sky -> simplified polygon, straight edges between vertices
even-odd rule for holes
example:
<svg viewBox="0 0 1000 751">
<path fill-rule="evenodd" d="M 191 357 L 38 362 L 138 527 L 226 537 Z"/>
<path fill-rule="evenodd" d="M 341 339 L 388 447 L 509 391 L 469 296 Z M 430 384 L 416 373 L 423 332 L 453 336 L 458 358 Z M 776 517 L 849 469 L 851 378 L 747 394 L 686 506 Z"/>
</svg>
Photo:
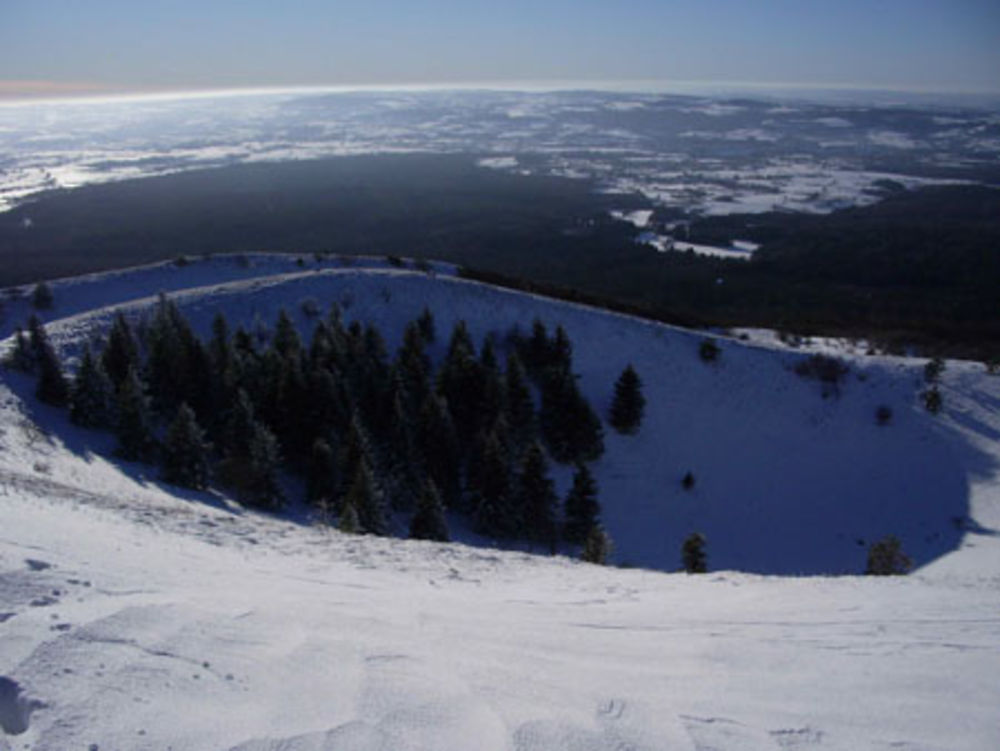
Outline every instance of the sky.
<svg viewBox="0 0 1000 751">
<path fill-rule="evenodd" d="M 535 0 L 161 0 L 157 2 L 107 0 L 0 0 L 0 95 L 51 94 L 111 90 L 178 90 L 234 87 L 452 84 L 456 86 L 509 83 L 671 81 L 994 93 L 1000 91 L 1000 0 Z"/>
</svg>

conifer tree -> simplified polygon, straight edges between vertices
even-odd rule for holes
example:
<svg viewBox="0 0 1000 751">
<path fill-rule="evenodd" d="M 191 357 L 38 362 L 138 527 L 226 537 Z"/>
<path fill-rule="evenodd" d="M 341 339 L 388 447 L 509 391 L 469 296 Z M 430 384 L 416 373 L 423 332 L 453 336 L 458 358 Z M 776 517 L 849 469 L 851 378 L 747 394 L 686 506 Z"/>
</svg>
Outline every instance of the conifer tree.
<svg viewBox="0 0 1000 751">
<path fill-rule="evenodd" d="M 464 321 L 459 321 L 454 328 L 446 357 L 439 371 L 437 381 L 437 391 L 446 401 L 461 445 L 469 445 L 481 428 L 482 416 L 484 375 L 482 367 L 476 358 L 474 346 Z"/>
<path fill-rule="evenodd" d="M 283 495 L 278 485 L 277 474 L 281 459 L 278 441 L 272 432 L 259 422 L 255 422 L 249 443 L 249 456 L 246 465 L 246 473 L 241 483 L 244 499 L 256 506 L 267 509 L 279 509 L 284 503 Z"/>
<path fill-rule="evenodd" d="M 551 552 L 555 552 L 556 539 L 555 508 L 557 498 L 542 449 L 536 442 L 527 451 L 517 480 L 516 505 L 519 510 L 526 536 L 532 541 L 549 546 Z"/>
<path fill-rule="evenodd" d="M 318 504 L 324 501 L 328 503 L 336 496 L 338 484 L 336 455 L 328 442 L 320 437 L 313 442 L 307 477 L 307 498 L 311 503 Z"/>
<path fill-rule="evenodd" d="M 597 525 L 600 511 L 600 507 L 597 497 L 597 489 L 595 480 L 586 465 L 581 463 L 577 465 L 573 478 L 572 486 L 566 498 L 564 507 L 565 511 L 564 538 L 569 542 L 576 544 L 583 544 L 591 530 Z"/>
<path fill-rule="evenodd" d="M 421 335 L 424 340 L 425 344 L 429 345 L 435 341 L 436 334 L 434 317 L 428 307 L 424 307 L 423 311 L 417 320 L 417 325 Z"/>
<path fill-rule="evenodd" d="M 418 503 L 416 512 L 411 522 L 409 534 L 411 538 L 447 542 L 450 538 L 441 498 L 432 480 L 428 479 L 424 484 Z"/>
<path fill-rule="evenodd" d="M 279 313 L 272 342 L 272 348 L 283 357 L 297 356 L 302 348 L 301 340 L 295 326 L 286 310 L 282 309 Z"/>
<path fill-rule="evenodd" d="M 641 381 L 630 363 L 622 373 L 615 384 L 613 399 L 610 412 L 610 424 L 620 433 L 631 434 L 637 431 L 642 418 L 645 403 L 645 399 L 641 391 Z"/>
<path fill-rule="evenodd" d="M 685 539 L 682 548 L 682 563 L 684 570 L 688 573 L 703 573 L 707 572 L 707 556 L 705 550 L 706 539 L 701 533 L 693 533 Z"/>
<path fill-rule="evenodd" d="M 351 502 L 345 502 L 342 507 L 339 518 L 338 525 L 338 530 L 346 534 L 358 534 L 361 530 L 359 518 L 354 506 Z"/>
<path fill-rule="evenodd" d="M 63 406 L 67 403 L 69 396 L 69 386 L 64 376 L 58 359 L 49 341 L 44 327 L 37 317 L 32 315 L 29 321 L 30 342 L 30 349 L 38 374 L 35 395 L 40 401 L 57 406 Z"/>
<path fill-rule="evenodd" d="M 194 411 L 183 402 L 178 409 L 175 417 L 168 428 L 164 443 L 162 455 L 162 476 L 164 481 L 172 484 L 199 490 L 207 488 L 209 477 L 209 453 L 211 448 L 197 422 Z"/>
<path fill-rule="evenodd" d="M 359 524 L 359 529 L 363 532 L 383 536 L 388 534 L 388 523 L 381 494 L 374 481 L 368 463 L 362 459 L 358 463 L 355 470 L 353 482 L 342 503 L 342 509 L 353 508 L 356 512 Z"/>
<path fill-rule="evenodd" d="M 526 374 L 520 359 L 514 351 L 508 355 L 504 384 L 504 394 L 505 416 L 511 433 L 515 455 L 520 457 L 537 435 L 537 420 L 534 404 L 526 378 Z"/>
<path fill-rule="evenodd" d="M 491 434 L 485 443 L 479 474 L 479 486 L 475 492 L 477 530 L 482 534 L 497 538 L 509 538 L 517 536 L 522 530 L 522 518 L 515 505 L 508 461 L 497 437 Z"/>
<path fill-rule="evenodd" d="M 4 366 L 11 369 L 21 372 L 28 373 L 34 372 L 35 368 L 34 360 L 29 342 L 27 337 L 22 329 L 18 327 L 14 336 L 14 345 L 4 360 Z"/>
<path fill-rule="evenodd" d="M 532 331 L 531 335 L 521 348 L 523 361 L 529 373 L 537 380 L 549 365 L 551 348 L 546 327 L 539 318 L 535 318 L 532 324 Z"/>
<path fill-rule="evenodd" d="M 594 525 L 587 533 L 581 553 L 581 560 L 594 564 L 605 565 L 611 553 L 612 545 L 610 538 L 600 525 Z"/>
<path fill-rule="evenodd" d="M 566 463 L 596 460 L 604 452 L 603 435 L 600 420 L 579 391 L 573 374 L 565 368 L 550 370 L 545 380 L 542 391 L 541 427 L 543 436 L 553 458 L 559 462 Z"/>
<path fill-rule="evenodd" d="M 137 348 L 130 325 L 122 313 L 118 312 L 115 316 L 108 338 L 107 344 L 102 354 L 102 364 L 117 391 L 121 390 L 130 369 L 135 368 L 138 374 L 140 366 Z"/>
<path fill-rule="evenodd" d="M 415 444 L 422 461 L 426 473 L 434 482 L 447 505 L 452 505 L 458 500 L 459 486 L 459 452 L 457 436 L 446 405 L 435 393 L 428 393 L 420 410 L 415 433 Z"/>
<path fill-rule="evenodd" d="M 407 406 L 414 416 L 426 397 L 429 390 L 429 382 L 431 370 L 430 361 L 425 351 L 426 342 L 417 322 L 411 322 L 405 329 L 402 343 L 397 353 L 396 362 L 396 370 L 404 385 L 408 396 L 408 402 Z"/>
<path fill-rule="evenodd" d="M 233 457 L 248 458 L 250 453 L 250 443 L 256 423 L 253 405 L 246 391 L 242 388 L 238 388 L 224 419 L 220 448 L 224 456 Z"/>
<path fill-rule="evenodd" d="M 40 282 L 34 289 L 31 296 L 31 302 L 34 308 L 41 310 L 45 310 L 49 309 L 53 306 L 54 298 L 51 288 L 46 282 Z"/>
<path fill-rule="evenodd" d="M 70 391 L 70 418 L 75 424 L 90 428 L 110 427 L 113 421 L 113 411 L 114 389 L 98 358 L 94 357 L 89 346 L 86 346 L 77 373 Z"/>
<path fill-rule="evenodd" d="M 116 453 L 123 458 L 130 461 L 147 461 L 152 458 L 155 448 L 155 441 L 152 430 L 152 420 L 147 397 L 144 392 L 144 386 L 135 367 L 130 367 L 119 389 L 117 396 L 117 412 L 116 434 L 118 441 Z"/>
</svg>

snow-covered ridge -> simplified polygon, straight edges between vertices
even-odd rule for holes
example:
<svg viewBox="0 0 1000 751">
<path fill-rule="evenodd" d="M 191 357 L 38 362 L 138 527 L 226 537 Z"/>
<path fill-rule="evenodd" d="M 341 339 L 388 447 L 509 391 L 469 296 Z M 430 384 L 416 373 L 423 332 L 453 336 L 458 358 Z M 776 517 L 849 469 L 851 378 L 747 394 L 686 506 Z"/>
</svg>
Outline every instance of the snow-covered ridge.
<svg viewBox="0 0 1000 751">
<path fill-rule="evenodd" d="M 1000 380 L 975 363 L 949 362 L 943 377 L 944 411 L 931 418 L 917 402 L 923 362 L 841 355 L 851 369 L 836 398 L 789 370 L 803 354 L 724 338 L 718 364 L 704 364 L 696 354 L 702 334 L 469 282 L 441 270 L 434 275 L 373 263 L 350 267 L 259 258 L 258 275 L 226 270 L 232 259 L 220 258 L 52 283 L 56 306 L 47 315 L 54 342 L 67 357 L 110 320 L 109 304 L 138 317 L 165 288 L 201 332 L 220 309 L 233 321 L 273 320 L 281 307 L 309 326 L 300 301 L 339 302 L 347 318 L 371 320 L 396 344 L 404 324 L 427 304 L 435 311 L 440 339 L 462 317 L 477 339 L 540 318 L 568 328 L 583 389 L 598 410 L 606 408 L 614 378 L 630 360 L 644 379 L 648 414 L 637 437 L 607 436 L 608 453 L 595 465 L 607 525 L 618 545 L 620 562 L 675 569 L 682 535 L 697 528 L 707 533 L 711 574 L 696 576 L 597 566 L 516 551 L 361 537 L 244 511 L 222 496 L 181 491 L 158 482 L 156 469 L 109 460 L 110 436 L 74 429 L 59 411 L 35 403 L 29 379 L 0 371 L 0 749 L 189 749 L 193 751 L 447 751 L 474 748 L 497 751 L 800 749 L 970 751 L 997 746 L 1000 657 Z M 892 533 L 923 566 L 905 578 L 775 577 L 719 569 L 795 572 L 859 571 L 865 551 L 852 536 Z M 678 472 L 691 467 L 699 480 L 691 494 L 680 489 Z M 876 426 L 873 409 L 884 403 L 894 411 L 890 425 Z"/>
</svg>

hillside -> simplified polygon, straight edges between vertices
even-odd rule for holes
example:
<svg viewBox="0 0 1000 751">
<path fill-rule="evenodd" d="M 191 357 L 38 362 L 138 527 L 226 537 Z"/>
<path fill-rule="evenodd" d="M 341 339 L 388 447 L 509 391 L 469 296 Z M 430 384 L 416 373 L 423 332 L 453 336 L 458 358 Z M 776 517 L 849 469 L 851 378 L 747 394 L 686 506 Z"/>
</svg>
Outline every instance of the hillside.
<svg viewBox="0 0 1000 751">
<path fill-rule="evenodd" d="M 606 453 L 593 467 L 617 564 L 676 571 L 682 538 L 696 529 L 706 534 L 711 575 L 699 577 L 607 568 L 499 549 L 453 522 L 463 546 L 349 536 L 289 519 L 247 512 L 220 493 L 181 492 L 158 481 L 155 468 L 109 460 L 110 436 L 71 427 L 63 413 L 36 403 L 28 377 L 4 372 L 0 398 L 0 627 L 7 633 L 0 650 L 0 748 L 126 748 L 331 749 L 468 748 L 527 749 L 628 748 L 988 748 L 1000 737 L 993 710 L 997 701 L 1000 486 L 997 482 L 1000 382 L 977 363 L 948 362 L 942 381 L 944 412 L 929 416 L 919 401 L 924 361 L 839 354 L 850 368 L 836 395 L 793 371 L 808 353 L 719 337 L 719 361 L 706 364 L 697 354 L 705 335 L 469 282 L 442 265 L 430 274 L 380 263 L 251 256 L 157 266 L 52 283 L 56 306 L 46 314 L 50 336 L 62 356 L 72 362 L 86 336 L 107 328 L 116 309 L 138 318 L 166 290 L 203 335 L 220 309 L 233 321 L 272 320 L 283 307 L 307 330 L 301 301 L 338 302 L 346 317 L 377 323 L 394 349 L 405 324 L 429 305 L 443 334 L 462 318 L 477 342 L 540 318 L 569 332 L 582 391 L 604 415 L 617 374 L 630 361 L 644 380 L 648 414 L 637 436 L 605 435 Z M 903 579 L 827 578 L 862 571 L 867 544 L 887 534 L 897 534 L 918 570 Z M 24 296 L 9 301 L 5 329 L 29 313 Z M 876 425 L 875 410 L 884 405 L 893 411 L 889 425 Z M 560 496 L 568 489 L 569 469 L 554 473 Z M 689 492 L 679 480 L 689 470 L 698 480 Z"/>
</svg>

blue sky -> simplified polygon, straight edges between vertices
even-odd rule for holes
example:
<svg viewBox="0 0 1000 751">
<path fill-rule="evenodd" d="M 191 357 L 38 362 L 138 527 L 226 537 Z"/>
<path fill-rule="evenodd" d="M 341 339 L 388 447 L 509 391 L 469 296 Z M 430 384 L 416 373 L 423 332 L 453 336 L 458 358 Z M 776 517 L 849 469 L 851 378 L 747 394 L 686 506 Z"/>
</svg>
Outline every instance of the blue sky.
<svg viewBox="0 0 1000 751">
<path fill-rule="evenodd" d="M 1000 0 L 621 0 L 614 2 L 587 0 L 409 0 L 323 0 L 129 0 L 0 0 L 0 86 L 9 90 L 82 87 L 140 89 L 252 86 L 662 80 L 846 86 L 954 91 L 1000 91 Z"/>
</svg>

